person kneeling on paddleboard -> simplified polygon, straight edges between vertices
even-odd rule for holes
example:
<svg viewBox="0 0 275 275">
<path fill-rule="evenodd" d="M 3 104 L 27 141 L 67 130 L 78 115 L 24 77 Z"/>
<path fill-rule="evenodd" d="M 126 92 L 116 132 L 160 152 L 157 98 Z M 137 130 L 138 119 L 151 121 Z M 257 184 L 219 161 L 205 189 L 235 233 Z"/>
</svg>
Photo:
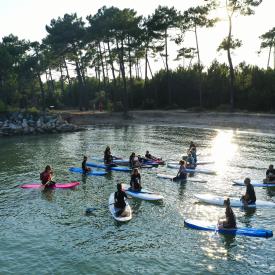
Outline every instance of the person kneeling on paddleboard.
<svg viewBox="0 0 275 275">
<path fill-rule="evenodd" d="M 269 167 L 266 172 L 266 179 L 264 181 L 268 182 L 273 181 L 275 181 L 275 170 L 273 165 L 271 165 L 273 164 L 269 165 Z"/>
<path fill-rule="evenodd" d="M 117 185 L 117 190 L 114 195 L 114 207 L 120 209 L 116 212 L 116 216 L 120 216 L 124 211 L 125 207 L 126 207 L 125 198 L 127 199 L 128 198 L 126 194 L 122 189 L 122 185 L 123 184 L 119 183 Z"/>
<path fill-rule="evenodd" d="M 180 163 L 180 165 L 177 175 L 173 180 L 186 180 L 187 178 L 186 166 L 186 162 L 184 160 L 180 160 L 179 165 Z"/>
<path fill-rule="evenodd" d="M 138 168 L 134 168 L 131 176 L 130 185 L 132 190 L 135 191 L 140 191 L 142 189 L 141 184 L 141 178 Z"/>
<path fill-rule="evenodd" d="M 187 164 L 187 168 L 193 169 L 197 166 L 196 165 L 194 158 L 192 156 L 191 152 L 189 152 L 186 160 Z"/>
<path fill-rule="evenodd" d="M 228 197 L 225 201 L 224 199 L 224 206 L 226 206 L 225 217 L 226 218 L 225 221 L 218 221 L 218 227 L 219 229 L 224 228 L 236 228 L 236 218 L 232 209 L 230 205 L 230 200 Z"/>
<path fill-rule="evenodd" d="M 85 174 L 89 172 L 91 172 L 91 168 L 87 167 L 86 164 L 87 160 L 87 156 L 84 156 L 83 159 L 82 166 L 83 174 Z"/>
<path fill-rule="evenodd" d="M 254 204 L 256 201 L 256 197 L 253 185 L 252 186 L 250 178 L 245 178 L 244 182 L 246 186 L 246 191 L 245 196 L 244 194 L 241 198 L 241 201 L 245 204 Z"/>
<path fill-rule="evenodd" d="M 42 185 L 44 185 L 45 187 L 49 186 L 47 187 L 54 185 L 55 183 L 56 182 L 52 181 L 53 175 L 53 171 L 50 165 L 48 165 L 44 168 L 46 169 L 41 173 L 40 174 L 40 178 Z"/>
<path fill-rule="evenodd" d="M 106 149 L 104 153 L 104 164 L 108 167 L 116 167 L 117 165 L 113 163 L 113 157 L 112 157 L 110 149 L 108 150 L 107 148 L 109 148 L 108 146 Z"/>
</svg>

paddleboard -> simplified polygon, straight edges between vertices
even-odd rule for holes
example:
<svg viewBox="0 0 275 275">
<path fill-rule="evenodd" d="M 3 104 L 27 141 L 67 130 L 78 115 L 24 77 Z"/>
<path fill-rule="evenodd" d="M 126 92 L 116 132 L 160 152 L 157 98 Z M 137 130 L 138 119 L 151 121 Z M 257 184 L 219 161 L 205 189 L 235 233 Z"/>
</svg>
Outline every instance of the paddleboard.
<svg viewBox="0 0 275 275">
<path fill-rule="evenodd" d="M 130 206 L 127 200 L 124 202 L 126 202 L 126 206 L 124 212 L 122 213 L 126 215 L 124 216 L 116 216 L 116 212 L 120 210 L 114 206 L 114 194 L 116 193 L 112 193 L 109 198 L 109 209 L 114 219 L 120 222 L 124 222 L 128 221 L 132 219 L 132 211 Z"/>
<path fill-rule="evenodd" d="M 132 171 L 133 170 L 127 167 L 107 167 L 106 165 L 102 164 L 98 164 L 90 162 L 87 162 L 86 165 L 92 167 L 100 168 L 114 171 L 129 172 L 130 172 Z"/>
<path fill-rule="evenodd" d="M 157 177 L 160 178 L 172 180 L 174 180 L 175 176 L 176 175 L 161 174 L 157 174 Z M 195 182 L 204 183 L 208 182 L 205 180 L 193 179 L 187 178 L 188 179 L 185 181 L 191 182 Z M 182 179 L 181 181 L 183 181 Z"/>
<path fill-rule="evenodd" d="M 212 174 L 216 174 L 216 171 L 207 169 L 201 169 L 197 168 L 193 169 L 186 168 L 186 172 L 189 173 L 197 173 Z M 179 169 L 180 165 L 176 164 L 177 165 L 168 163 L 167 166 L 168 168 Z"/>
<path fill-rule="evenodd" d="M 213 164 L 216 162 L 212 161 L 199 161 L 195 164 L 198 165 L 202 165 Z M 179 163 L 179 161 L 172 161 L 170 162 L 169 163 L 169 164 L 173 164 L 178 165 Z"/>
<path fill-rule="evenodd" d="M 275 203 L 270 201 L 265 201 L 257 200 L 255 204 L 244 205 L 242 201 L 241 202 L 239 198 L 230 198 L 230 205 L 233 207 L 247 207 L 251 208 L 256 207 L 275 207 Z M 225 201 L 226 197 L 215 196 L 210 194 L 199 194 L 194 196 L 196 197 L 196 198 L 203 202 L 215 205 L 218 205 L 223 206 L 224 204 L 224 199 Z"/>
<path fill-rule="evenodd" d="M 154 201 L 158 200 L 162 200 L 164 197 L 158 193 L 145 189 L 142 188 L 141 191 L 135 191 L 131 190 L 130 186 L 122 184 L 123 188 L 126 194 L 132 197 L 144 200 Z"/>
<path fill-rule="evenodd" d="M 102 176 L 107 174 L 107 172 L 101 171 L 92 171 L 87 173 L 83 173 L 83 172 L 82 168 L 73 167 L 69 168 L 69 170 L 70 172 L 79 173 L 89 176 Z"/>
<path fill-rule="evenodd" d="M 260 180 L 251 180 L 251 184 L 255 187 L 275 187 L 275 182 L 271 183 L 272 182 L 266 183 L 264 183 Z M 233 180 L 234 185 L 243 186 L 245 186 L 244 181 L 245 180 Z"/>
<path fill-rule="evenodd" d="M 72 188 L 80 184 L 80 182 L 71 182 L 69 183 L 56 183 L 55 185 L 51 185 L 51 186 L 45 188 Z M 41 184 L 35 183 L 31 183 L 33 184 L 24 184 L 19 187 L 24 188 L 31 188 L 36 189 L 41 188 L 46 186 Z"/>
<path fill-rule="evenodd" d="M 273 232 L 271 230 L 252 228 L 245 228 L 225 229 L 220 229 L 216 228 L 216 224 L 211 222 L 198 220 L 192 219 L 187 219 L 183 221 L 185 226 L 193 229 L 209 231 L 214 231 L 223 234 L 237 235 L 241 235 L 255 237 L 261 237 L 268 238 L 273 236 Z"/>
</svg>

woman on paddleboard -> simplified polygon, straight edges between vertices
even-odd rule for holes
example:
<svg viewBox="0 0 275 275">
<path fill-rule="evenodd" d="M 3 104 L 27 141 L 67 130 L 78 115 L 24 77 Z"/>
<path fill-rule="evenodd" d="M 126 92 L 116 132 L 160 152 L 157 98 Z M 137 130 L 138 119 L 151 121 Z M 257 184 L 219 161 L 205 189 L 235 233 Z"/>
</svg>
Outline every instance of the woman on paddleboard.
<svg viewBox="0 0 275 275">
<path fill-rule="evenodd" d="M 56 182 L 52 181 L 53 175 L 53 171 L 50 165 L 48 165 L 44 168 L 46 169 L 41 173 L 40 174 L 40 178 L 42 185 L 46 186 L 44 187 L 54 185 L 55 183 Z"/>
<path fill-rule="evenodd" d="M 230 200 L 228 197 L 225 201 L 224 199 L 224 206 L 226 206 L 225 217 L 226 218 L 225 221 L 219 221 L 218 224 L 219 229 L 224 228 L 236 228 L 236 220 L 235 215 L 230 205 Z"/>
<path fill-rule="evenodd" d="M 266 177 L 265 181 L 269 182 L 274 181 L 275 181 L 275 170 L 273 165 L 271 165 L 273 164 L 269 165 L 269 167 L 266 172 Z"/>
<path fill-rule="evenodd" d="M 181 159 L 179 163 L 180 165 L 177 175 L 173 180 L 186 180 L 187 178 L 186 165 L 186 161 L 182 160 Z"/>
<path fill-rule="evenodd" d="M 136 191 L 140 191 L 142 189 L 141 184 L 141 178 L 138 168 L 134 168 L 131 176 L 130 185 L 132 190 Z"/>
<path fill-rule="evenodd" d="M 122 185 L 123 184 L 119 183 L 117 185 L 117 190 L 114 195 L 114 207 L 120 209 L 116 212 L 116 216 L 120 216 L 123 212 L 126 206 L 125 199 L 125 198 L 127 199 L 128 198 L 126 194 L 122 189 Z"/>
<path fill-rule="evenodd" d="M 246 191 L 245 196 L 244 194 L 241 198 L 241 201 L 245 204 L 254 204 L 256 201 L 256 197 L 253 185 L 252 186 L 250 178 L 245 178 L 244 182 L 246 186 Z"/>
<path fill-rule="evenodd" d="M 186 160 L 187 164 L 187 167 L 193 169 L 195 169 L 196 165 L 194 158 L 192 156 L 191 152 L 189 152 Z"/>
</svg>

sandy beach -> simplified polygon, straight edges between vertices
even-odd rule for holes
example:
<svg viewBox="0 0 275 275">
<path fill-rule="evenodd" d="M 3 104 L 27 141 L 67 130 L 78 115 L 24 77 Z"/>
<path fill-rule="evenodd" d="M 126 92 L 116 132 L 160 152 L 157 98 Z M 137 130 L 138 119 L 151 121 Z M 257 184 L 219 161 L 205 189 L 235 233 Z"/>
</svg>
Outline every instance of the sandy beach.
<svg viewBox="0 0 275 275">
<path fill-rule="evenodd" d="M 144 125 L 148 124 L 153 125 L 167 125 L 206 128 L 220 129 L 230 129 L 246 131 L 252 131 L 270 133 L 275 133 L 275 114 L 251 113 L 241 113 L 237 112 L 233 113 L 211 112 L 191 112 L 183 110 L 153 110 L 131 111 L 129 113 L 129 118 L 125 119 L 121 113 L 97 112 L 85 111 L 87 112 L 80 112 L 76 110 L 71 110 L 69 111 L 57 111 L 66 120 L 77 125 L 94 125 L 99 124 L 122 125 L 129 125 L 140 124 Z"/>
</svg>

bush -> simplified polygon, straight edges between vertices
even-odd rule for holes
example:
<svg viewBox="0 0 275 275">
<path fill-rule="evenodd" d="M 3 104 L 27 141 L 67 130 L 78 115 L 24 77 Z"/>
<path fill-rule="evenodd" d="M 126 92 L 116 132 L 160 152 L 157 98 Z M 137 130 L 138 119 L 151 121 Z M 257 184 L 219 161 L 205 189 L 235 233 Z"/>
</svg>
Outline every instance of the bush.
<svg viewBox="0 0 275 275">
<path fill-rule="evenodd" d="M 33 115 L 37 115 L 39 112 L 39 111 L 36 107 L 32 106 L 34 107 L 27 108 L 26 112 Z"/>
</svg>

